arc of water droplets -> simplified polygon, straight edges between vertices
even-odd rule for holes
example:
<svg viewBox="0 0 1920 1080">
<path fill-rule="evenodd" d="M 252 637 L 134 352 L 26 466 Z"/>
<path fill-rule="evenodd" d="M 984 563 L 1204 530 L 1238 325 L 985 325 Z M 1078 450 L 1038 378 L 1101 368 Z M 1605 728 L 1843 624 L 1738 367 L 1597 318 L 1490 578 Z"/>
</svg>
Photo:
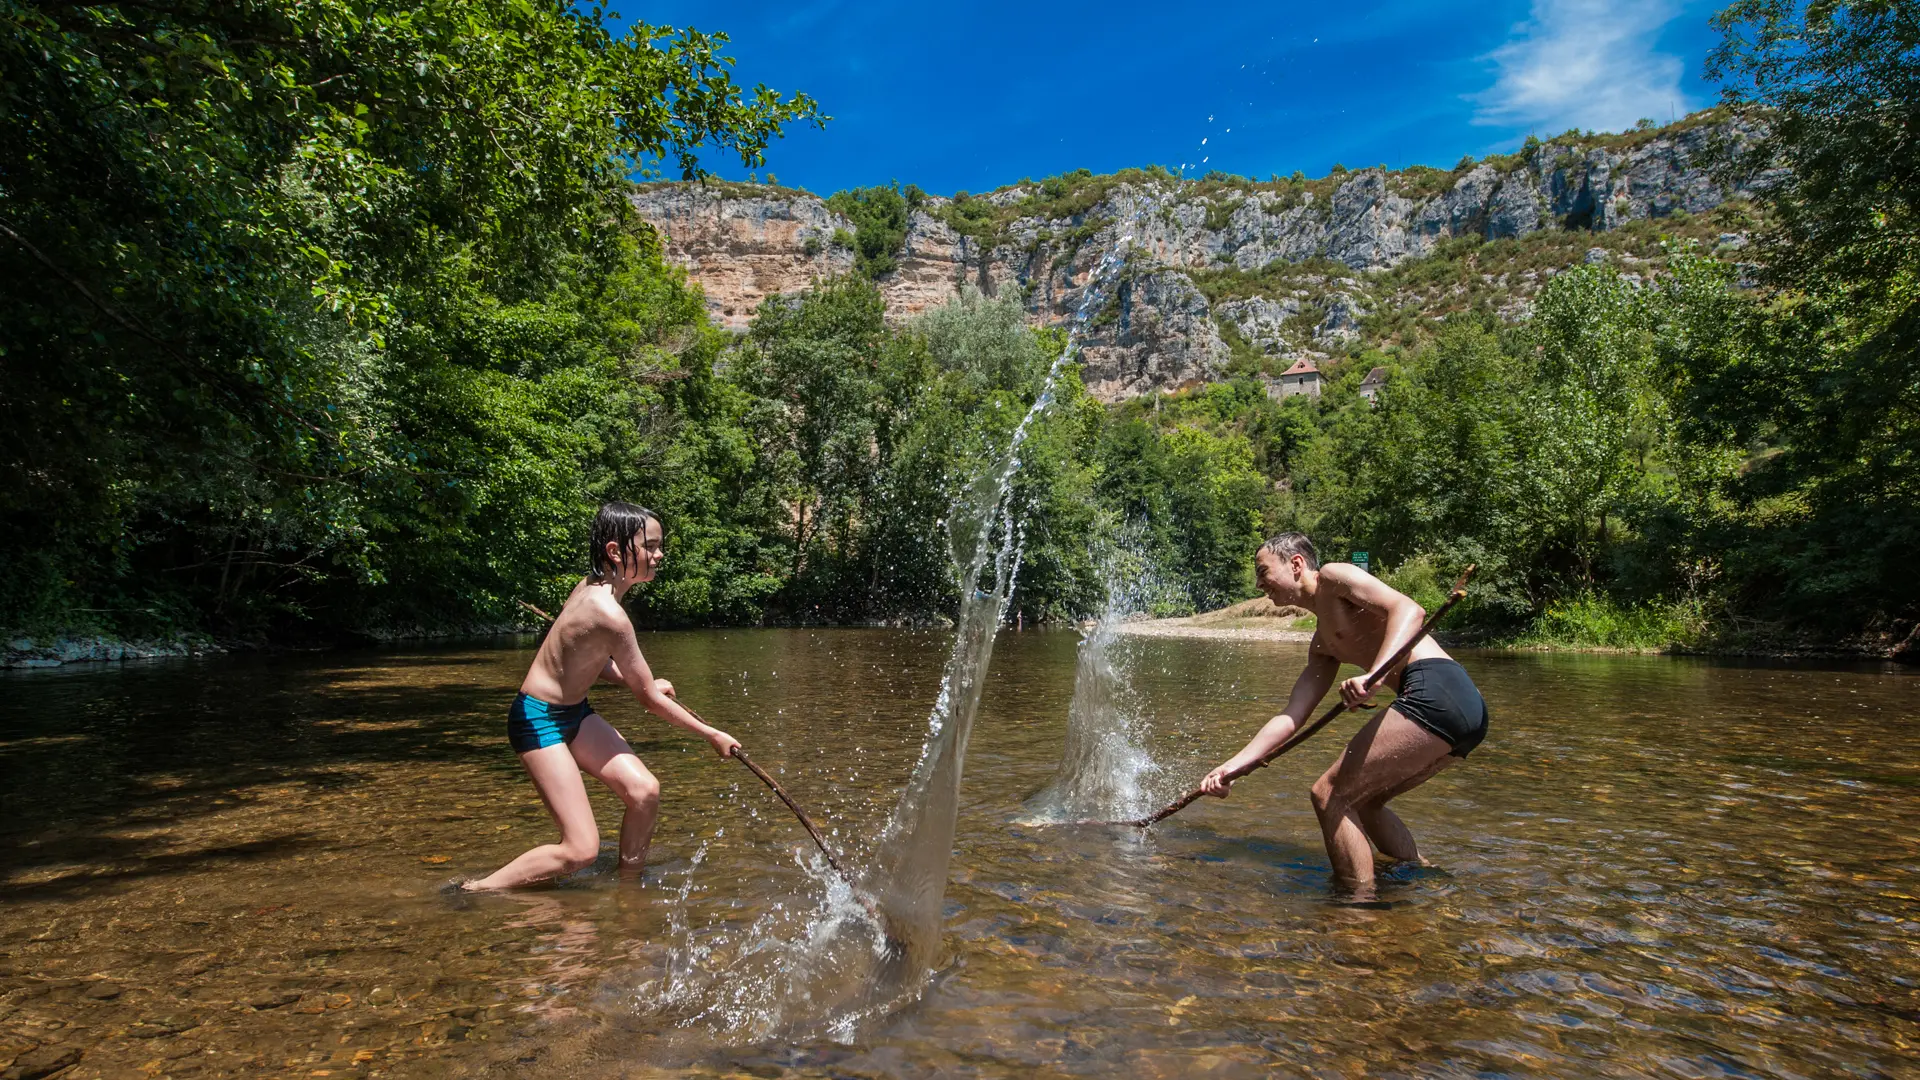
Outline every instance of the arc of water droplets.
<svg viewBox="0 0 1920 1080">
<path fill-rule="evenodd" d="M 671 927 L 675 948 L 663 978 L 644 994 L 653 1008 L 679 1012 L 681 1025 L 705 1024 L 734 1038 L 761 1038 L 775 1031 L 822 1024 L 837 1037 L 850 1037 L 854 1027 L 917 996 L 938 951 L 940 918 L 966 746 L 991 649 L 1023 552 L 1022 531 L 1008 493 L 1021 462 L 1020 451 L 1038 417 L 1053 405 L 1058 376 L 1076 355 L 1089 319 L 1098 311 L 1134 237 L 1129 232 L 1096 265 L 1077 306 L 1066 344 L 1047 370 L 1040 392 L 1015 429 L 1002 456 L 958 501 L 948 517 L 950 551 L 963 592 L 956 638 L 917 765 L 883 833 L 863 891 L 882 899 L 888 928 L 905 939 L 889 951 L 876 933 L 866 958 L 842 946 L 854 944 L 835 929 L 863 922 L 860 909 L 822 866 L 803 866 L 828 890 L 823 907 L 802 919 L 780 905 L 733 938 L 746 945 L 721 971 L 705 971 L 715 958 L 707 943 L 693 941 L 680 915 Z M 991 553 L 995 572 L 992 594 L 975 591 Z M 1001 542 L 989 552 L 990 533 L 998 522 Z M 693 858 L 696 868 L 705 854 L 704 846 Z"/>
<path fill-rule="evenodd" d="M 983 687 L 983 678 L 1023 551 L 1022 534 L 1010 496 L 1012 480 L 1021 463 L 1020 451 L 1039 417 L 1053 405 L 1059 373 L 1074 359 L 1087 323 L 1106 300 L 1105 285 L 1123 264 L 1133 237 L 1125 233 L 1094 269 L 1077 307 L 1066 345 L 1050 365 L 1038 395 L 1015 428 L 997 465 L 967 489 L 948 517 L 950 549 L 962 597 L 953 646 L 916 767 L 879 841 L 875 866 L 866 881 L 887 912 L 889 926 L 908 943 L 906 966 L 912 979 L 926 970 L 935 953 L 965 751 Z M 994 575 L 989 592 L 980 580 L 991 556 Z M 1000 544 L 989 547 L 994 523 L 1000 526 Z"/>
<path fill-rule="evenodd" d="M 1012 525 L 1011 508 L 1006 506 L 1010 484 L 1021 463 L 1019 451 L 1038 417 L 1047 411 L 1055 401 L 1055 390 L 1059 374 L 1077 353 L 1082 332 L 1104 297 L 1099 286 L 1123 264 L 1132 244 L 1132 234 L 1121 235 L 1089 275 L 1088 284 L 1076 308 L 1067 342 L 1049 368 L 1038 396 L 1016 427 L 995 477 L 995 498 L 992 505 L 1000 509 L 1003 523 Z M 975 576 L 985 562 L 983 542 L 976 545 L 968 576 Z M 997 557 L 996 572 L 1002 568 Z"/>
</svg>

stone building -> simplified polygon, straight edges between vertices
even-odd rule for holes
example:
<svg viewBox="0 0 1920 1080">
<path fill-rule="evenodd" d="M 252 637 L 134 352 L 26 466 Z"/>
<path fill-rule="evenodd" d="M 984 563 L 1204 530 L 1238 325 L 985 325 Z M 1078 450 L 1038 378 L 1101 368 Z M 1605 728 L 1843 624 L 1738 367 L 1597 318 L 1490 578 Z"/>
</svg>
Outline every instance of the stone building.
<svg viewBox="0 0 1920 1080">
<path fill-rule="evenodd" d="M 1276 382 L 1269 384 L 1269 395 L 1281 399 L 1298 394 L 1305 394 L 1316 397 L 1320 396 L 1322 385 L 1321 374 L 1313 360 L 1303 357 L 1297 361 L 1282 374 Z"/>
<path fill-rule="evenodd" d="M 1370 402 L 1377 403 L 1377 397 L 1380 389 L 1384 384 L 1387 378 L 1387 370 L 1382 366 L 1375 366 L 1369 372 L 1362 382 L 1359 388 L 1359 394 Z"/>
</svg>

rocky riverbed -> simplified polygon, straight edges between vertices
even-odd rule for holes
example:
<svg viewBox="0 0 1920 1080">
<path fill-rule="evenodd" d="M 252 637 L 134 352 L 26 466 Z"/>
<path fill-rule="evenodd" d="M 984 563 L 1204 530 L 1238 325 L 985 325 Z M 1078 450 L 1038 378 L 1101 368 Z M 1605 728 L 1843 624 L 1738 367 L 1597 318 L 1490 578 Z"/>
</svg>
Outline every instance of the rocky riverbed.
<svg viewBox="0 0 1920 1080">
<path fill-rule="evenodd" d="M 129 640 L 107 635 L 59 635 L 47 637 L 14 636 L 6 641 L 4 656 L 0 663 L 9 668 L 57 667 L 68 664 L 95 663 L 182 657 L 223 653 L 228 649 L 205 635 L 179 633 L 168 638 Z"/>
</svg>

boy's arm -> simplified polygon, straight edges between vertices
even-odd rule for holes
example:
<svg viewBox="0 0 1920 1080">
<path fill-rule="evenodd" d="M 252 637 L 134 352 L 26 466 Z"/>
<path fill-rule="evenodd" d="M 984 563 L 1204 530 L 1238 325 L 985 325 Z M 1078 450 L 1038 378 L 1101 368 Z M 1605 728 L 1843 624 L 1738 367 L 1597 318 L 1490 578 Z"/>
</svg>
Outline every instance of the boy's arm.
<svg viewBox="0 0 1920 1080">
<path fill-rule="evenodd" d="M 1283 713 L 1272 718 L 1237 754 L 1205 776 L 1200 786 L 1205 793 L 1225 798 L 1233 778 L 1253 766 L 1285 742 L 1330 688 L 1338 671 L 1339 661 L 1330 654 L 1321 652 L 1316 647 L 1310 654 L 1309 662 L 1296 681 Z"/>
<path fill-rule="evenodd" d="M 740 743 L 725 732 L 702 723 L 676 702 L 671 695 L 672 687 L 663 680 L 655 680 L 638 646 L 636 637 L 630 622 L 626 621 L 623 614 L 619 623 L 614 624 L 615 642 L 610 665 L 626 676 L 625 683 L 645 708 L 671 723 L 705 738 L 721 757 L 729 756 Z"/>
<path fill-rule="evenodd" d="M 1333 585 L 1335 594 L 1370 611 L 1382 612 L 1387 620 L 1377 655 L 1366 673 L 1345 680 L 1340 687 L 1343 701 L 1350 707 L 1362 706 L 1372 695 L 1366 683 L 1387 664 L 1398 651 L 1418 634 L 1427 614 L 1417 603 L 1373 576 L 1349 564 L 1337 563 L 1321 567 L 1321 581 Z"/>
<path fill-rule="evenodd" d="M 627 682 L 616 661 L 609 658 L 599 675 L 599 680 L 626 687 Z M 655 679 L 655 685 L 659 687 L 663 693 L 670 697 L 678 697 L 671 683 L 664 679 Z"/>
</svg>

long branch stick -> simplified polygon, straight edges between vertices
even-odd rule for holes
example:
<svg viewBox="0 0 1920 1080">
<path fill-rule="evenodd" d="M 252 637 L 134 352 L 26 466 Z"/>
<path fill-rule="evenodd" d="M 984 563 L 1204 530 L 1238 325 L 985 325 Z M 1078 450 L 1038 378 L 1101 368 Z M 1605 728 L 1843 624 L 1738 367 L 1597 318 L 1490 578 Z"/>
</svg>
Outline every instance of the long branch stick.
<svg viewBox="0 0 1920 1080">
<path fill-rule="evenodd" d="M 852 887 L 854 883 L 851 876 L 841 865 L 826 843 L 820 831 L 811 819 L 774 778 L 752 760 L 741 747 L 735 746 L 731 753 L 769 788 L 792 812 L 815 843 L 830 867 Z"/>
<path fill-rule="evenodd" d="M 1369 692 L 1390 672 L 1397 668 L 1418 642 L 1426 638 L 1439 622 L 1466 594 L 1466 584 L 1476 568 L 1470 564 L 1458 578 L 1446 601 L 1426 619 L 1418 633 L 1392 655 L 1365 684 Z M 1225 778 L 1230 782 L 1266 766 L 1305 741 L 1348 708 L 1342 700 L 1331 707 L 1311 725 L 1294 733 L 1290 738 L 1263 757 L 1243 768 L 1229 773 Z M 1162 809 L 1144 818 L 1122 821 L 1081 820 L 1076 825 L 1125 825 L 1145 829 L 1176 813 L 1201 797 L 1205 792 L 1196 786 Z"/>
<path fill-rule="evenodd" d="M 772 776 L 750 759 L 743 748 L 736 744 L 729 752 L 766 785 L 789 809 L 812 839 L 831 869 L 845 882 L 854 898 L 884 929 L 887 924 L 875 901 L 861 889 L 851 874 L 844 868 L 828 846 L 822 834 L 811 818 Z M 702 724 L 708 723 L 690 708 L 682 703 L 681 708 Z"/>
<path fill-rule="evenodd" d="M 737 759 L 767 786 L 782 801 L 798 820 L 817 846 L 830 867 L 848 886 L 856 900 L 878 921 L 882 921 L 882 916 L 876 904 L 859 887 L 852 876 L 841 864 L 828 846 L 821 832 L 810 817 L 772 776 L 750 759 L 744 748 L 736 744 L 729 753 Z M 555 617 L 526 601 L 515 601 L 519 606 L 551 622 Z M 711 726 L 690 707 L 681 702 L 680 707 L 702 725 Z"/>
</svg>

